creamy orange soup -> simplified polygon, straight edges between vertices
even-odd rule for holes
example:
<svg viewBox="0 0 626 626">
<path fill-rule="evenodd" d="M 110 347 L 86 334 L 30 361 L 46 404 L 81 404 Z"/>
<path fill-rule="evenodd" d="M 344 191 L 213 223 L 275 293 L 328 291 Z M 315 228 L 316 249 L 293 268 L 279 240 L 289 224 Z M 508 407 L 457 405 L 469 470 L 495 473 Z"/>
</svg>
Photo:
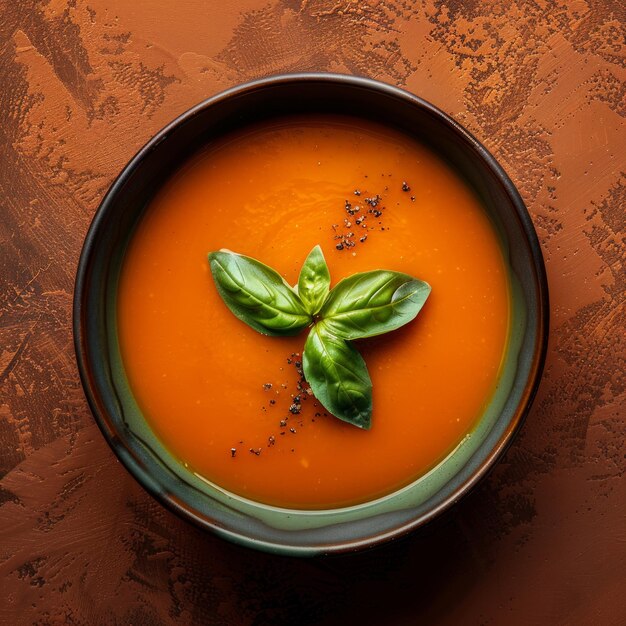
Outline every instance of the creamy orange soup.
<svg viewBox="0 0 626 626">
<path fill-rule="evenodd" d="M 457 175 L 427 148 L 394 131 L 362 120 L 333 117 L 298 117 L 267 123 L 226 137 L 190 161 L 157 194 L 131 241 L 122 271 L 118 303 L 119 342 L 129 383 L 147 420 L 167 448 L 194 473 L 236 494 L 269 504 L 304 509 L 319 509 L 353 504 L 383 496 L 413 481 L 447 456 L 473 428 L 493 393 L 507 340 L 510 302 L 508 278 L 497 236 L 477 198 Z M 373 385 L 372 429 L 366 432 L 330 416 L 314 398 L 298 389 L 300 363 L 306 332 L 291 338 L 264 337 L 234 317 L 221 300 L 210 275 L 207 252 L 225 248 L 256 258 L 277 270 L 294 285 L 305 257 L 317 243 L 324 251 L 333 283 L 356 272 L 382 268 L 405 272 L 430 283 L 433 291 L 417 319 L 398 331 L 357 344 L 367 363 Z M 295 399 L 300 413 L 290 412 Z"/>
</svg>

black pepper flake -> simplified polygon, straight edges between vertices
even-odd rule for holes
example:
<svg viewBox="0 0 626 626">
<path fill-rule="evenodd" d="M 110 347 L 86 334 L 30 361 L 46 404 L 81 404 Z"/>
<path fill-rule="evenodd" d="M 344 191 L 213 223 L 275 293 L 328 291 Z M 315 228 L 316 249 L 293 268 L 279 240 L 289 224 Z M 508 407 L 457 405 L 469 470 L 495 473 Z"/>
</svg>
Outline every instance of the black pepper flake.
<svg viewBox="0 0 626 626">
<path fill-rule="evenodd" d="M 414 197 L 416 196 L 410 196 L 410 200 L 414 202 L 416 198 Z"/>
<path fill-rule="evenodd" d="M 231 458 L 234 458 L 236 456 L 236 452 L 237 452 L 236 448 L 230 448 Z"/>
<path fill-rule="evenodd" d="M 410 187 L 405 180 L 404 182 L 403 180 L 402 185 L 402 191 L 406 192 L 410 191 Z"/>
<path fill-rule="evenodd" d="M 295 365 L 295 367 L 299 369 L 302 365 L 301 361 L 296 361 L 294 365 Z"/>
<path fill-rule="evenodd" d="M 276 440 L 274 435 L 270 435 L 268 438 L 268 446 L 276 445 L 275 444 Z"/>
<path fill-rule="evenodd" d="M 355 189 L 354 191 L 354 195 L 356 196 L 360 196 L 361 195 L 361 191 L 359 189 Z"/>
<path fill-rule="evenodd" d="M 344 249 L 344 247 L 342 243 L 340 243 L 336 245 L 336 249 L 340 251 Z"/>
<path fill-rule="evenodd" d="M 264 383 L 263 385 L 263 389 L 266 391 L 268 391 L 272 389 L 272 383 Z"/>
<path fill-rule="evenodd" d="M 274 405 L 276 404 L 276 400 L 274 399 L 270 399 L 269 403 L 271 404 L 269 405 Z"/>
<path fill-rule="evenodd" d="M 380 195 L 376 194 L 375 196 L 367 198 L 365 198 L 365 201 L 370 207 L 375 208 L 379 203 L 382 199 Z"/>
<path fill-rule="evenodd" d="M 251 448 L 250 447 L 249 452 L 257 456 L 260 456 L 261 452 L 261 448 L 255 449 Z"/>
<path fill-rule="evenodd" d="M 279 423 L 280 427 L 285 428 L 287 424 L 287 420 L 281 420 Z"/>
<path fill-rule="evenodd" d="M 290 413 L 293 413 L 291 414 L 296 415 L 300 413 L 301 409 L 301 405 L 299 404 L 293 403 L 289 408 Z"/>
<path fill-rule="evenodd" d="M 360 211 L 361 207 L 359 205 L 355 205 L 353 206 L 350 202 L 346 200 L 345 207 L 344 207 L 348 215 L 352 216 Z"/>
<path fill-rule="evenodd" d="M 367 240 L 367 235 L 362 236 L 359 240 L 362 244 L 363 243 Z"/>
<path fill-rule="evenodd" d="M 295 428 L 292 427 L 289 429 L 291 433 L 296 434 L 296 432 L 297 432 Z"/>
</svg>

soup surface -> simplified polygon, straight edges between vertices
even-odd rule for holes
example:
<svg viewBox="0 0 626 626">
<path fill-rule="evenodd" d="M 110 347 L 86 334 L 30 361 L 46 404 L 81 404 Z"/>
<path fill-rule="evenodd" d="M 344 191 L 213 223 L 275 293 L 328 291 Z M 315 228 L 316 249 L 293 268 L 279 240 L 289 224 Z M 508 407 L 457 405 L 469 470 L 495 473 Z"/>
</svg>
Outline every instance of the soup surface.
<svg viewBox="0 0 626 626">
<path fill-rule="evenodd" d="M 309 509 L 343 506 L 377 498 L 413 481 L 444 459 L 472 429 L 493 394 L 507 341 L 509 318 L 509 281 L 498 239 L 478 200 L 456 174 L 430 150 L 395 131 L 361 120 L 336 117 L 283 118 L 227 136 L 187 163 L 159 192 L 133 235 L 123 266 L 118 301 L 119 342 L 126 372 L 139 405 L 159 438 L 192 472 L 238 495 L 273 505 Z M 307 332 L 292 338 L 264 337 L 237 319 L 220 299 L 209 270 L 207 253 L 224 247 L 255 258 L 279 271 L 291 285 L 296 283 L 303 260 L 316 244 L 322 245 L 333 283 L 356 272 L 382 268 L 408 273 L 431 284 L 433 291 L 418 317 L 400 330 L 357 344 L 369 368 L 373 386 L 372 429 L 366 432 L 329 416 L 314 397 L 299 389 L 301 356 Z"/>
</svg>

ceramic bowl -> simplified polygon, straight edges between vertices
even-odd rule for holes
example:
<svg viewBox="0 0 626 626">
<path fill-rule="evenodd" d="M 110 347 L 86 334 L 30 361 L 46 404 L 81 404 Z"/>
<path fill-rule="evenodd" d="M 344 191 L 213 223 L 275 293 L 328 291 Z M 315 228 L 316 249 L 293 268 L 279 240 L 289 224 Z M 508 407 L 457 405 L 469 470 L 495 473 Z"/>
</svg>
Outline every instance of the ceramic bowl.
<svg viewBox="0 0 626 626">
<path fill-rule="evenodd" d="M 152 138 L 124 169 L 102 201 L 87 235 L 78 268 L 74 305 L 75 346 L 82 383 L 92 411 L 102 433 L 123 464 L 144 488 L 175 513 L 203 528 L 250 547 L 292 555 L 310 555 L 355 550 L 389 540 L 425 524 L 464 496 L 497 461 L 519 428 L 535 394 L 544 362 L 548 329 L 548 295 L 544 263 L 531 219 L 514 185 L 496 161 L 473 136 L 439 109 L 408 92 L 364 78 L 325 74 L 298 74 L 272 77 L 239 86 L 212 97 L 184 113 Z M 299 113 L 329 113 L 355 115 L 381 122 L 418 139 L 447 161 L 477 194 L 501 236 L 513 289 L 513 323 L 504 366 L 495 394 L 474 431 L 438 466 L 411 484 L 383 498 L 348 508 L 315 511 L 287 510 L 253 502 L 211 486 L 186 470 L 157 439 L 142 415 L 126 379 L 117 341 L 115 308 L 119 276 L 125 248 L 139 219 L 159 187 L 196 151 L 231 130 L 272 117 Z"/>
</svg>

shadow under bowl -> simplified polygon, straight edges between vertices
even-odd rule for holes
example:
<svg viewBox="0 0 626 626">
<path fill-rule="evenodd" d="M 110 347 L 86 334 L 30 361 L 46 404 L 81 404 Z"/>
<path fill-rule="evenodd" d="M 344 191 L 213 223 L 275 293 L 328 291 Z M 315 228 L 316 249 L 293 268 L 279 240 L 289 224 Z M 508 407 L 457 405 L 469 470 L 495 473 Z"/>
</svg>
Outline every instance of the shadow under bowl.
<svg viewBox="0 0 626 626">
<path fill-rule="evenodd" d="M 79 262 L 74 301 L 74 339 L 80 375 L 90 407 L 103 434 L 122 463 L 150 494 L 183 518 L 246 546 L 284 554 L 311 555 L 354 550 L 378 544 L 423 525 L 459 500 L 483 477 L 499 458 L 522 423 L 538 387 L 545 357 L 548 331 L 548 295 L 545 269 L 537 237 L 525 206 L 510 179 L 486 149 L 460 125 L 431 104 L 405 91 L 369 79 L 329 74 L 295 74 L 267 78 L 230 89 L 203 102 L 180 116 L 147 143 L 124 169 L 103 200 L 90 227 Z M 495 394 L 475 430 L 444 460 L 424 476 L 388 496 L 351 507 L 317 511 L 287 510 L 247 500 L 207 483 L 184 468 L 154 435 L 135 401 L 124 372 L 116 334 L 116 302 L 119 277 L 125 251 L 137 223 L 157 191 L 174 172 L 198 150 L 227 133 L 260 121 L 289 114 L 344 114 L 369 119 L 398 130 L 428 146 L 457 172 L 478 196 L 500 236 L 512 286 L 512 323 L 505 361 Z"/>
</svg>

